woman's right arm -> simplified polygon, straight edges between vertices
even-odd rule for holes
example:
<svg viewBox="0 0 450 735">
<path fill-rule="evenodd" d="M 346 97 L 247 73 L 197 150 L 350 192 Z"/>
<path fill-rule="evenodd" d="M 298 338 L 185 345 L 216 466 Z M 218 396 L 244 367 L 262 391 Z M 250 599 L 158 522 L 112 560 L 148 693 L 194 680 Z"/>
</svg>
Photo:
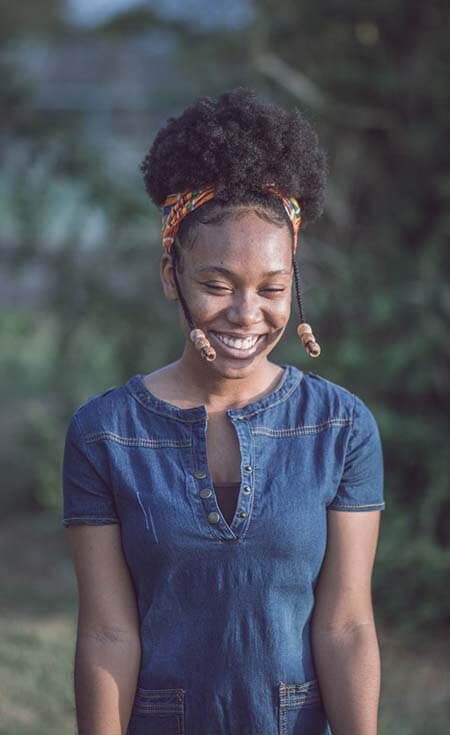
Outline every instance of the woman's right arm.
<svg viewBox="0 0 450 735">
<path fill-rule="evenodd" d="M 68 530 L 71 551 L 78 583 L 79 603 L 77 636 L 74 673 L 75 698 L 78 730 L 79 735 L 125 735 L 127 729 L 136 690 L 141 654 L 138 613 L 136 596 L 129 570 L 123 555 L 119 524 L 95 525 L 71 525 Z"/>
</svg>

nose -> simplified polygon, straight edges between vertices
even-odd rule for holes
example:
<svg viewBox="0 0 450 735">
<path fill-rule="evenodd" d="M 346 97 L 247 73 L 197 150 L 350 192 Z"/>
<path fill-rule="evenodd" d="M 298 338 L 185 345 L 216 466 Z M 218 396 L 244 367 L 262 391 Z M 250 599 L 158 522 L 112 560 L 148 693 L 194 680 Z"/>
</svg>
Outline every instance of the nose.
<svg viewBox="0 0 450 735">
<path fill-rule="evenodd" d="M 227 318 L 230 323 L 246 327 L 255 325 L 263 321 L 263 316 L 261 308 L 260 299 L 258 295 L 247 290 L 243 291 L 235 292 L 232 302 L 227 312 Z"/>
</svg>

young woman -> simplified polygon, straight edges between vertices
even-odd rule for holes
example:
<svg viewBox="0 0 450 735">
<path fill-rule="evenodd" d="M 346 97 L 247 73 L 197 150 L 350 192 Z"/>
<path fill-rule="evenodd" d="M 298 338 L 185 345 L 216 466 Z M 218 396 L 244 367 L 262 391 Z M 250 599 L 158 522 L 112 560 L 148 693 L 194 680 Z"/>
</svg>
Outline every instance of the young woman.
<svg viewBox="0 0 450 735">
<path fill-rule="evenodd" d="M 296 252 L 299 231 L 321 213 L 326 172 L 325 156 L 309 123 L 298 113 L 266 103 L 250 90 L 236 89 L 216 99 L 202 98 L 160 131 L 142 165 L 146 188 L 153 202 L 163 209 L 163 253 L 159 270 L 165 297 L 178 303 L 186 342 L 181 358 L 147 375 L 135 374 L 124 384 L 87 399 L 73 415 L 67 433 L 63 473 L 64 525 L 70 527 L 70 541 L 79 588 L 79 610 L 75 668 L 76 709 L 80 735 L 326 735 L 376 735 L 380 683 L 379 653 L 371 599 L 371 578 L 383 500 L 383 459 L 378 427 L 371 411 L 357 395 L 311 371 L 269 361 L 269 355 L 282 337 L 290 317 L 292 284 L 300 312 L 299 362 L 319 355 L 321 349 L 303 315 Z"/>
</svg>

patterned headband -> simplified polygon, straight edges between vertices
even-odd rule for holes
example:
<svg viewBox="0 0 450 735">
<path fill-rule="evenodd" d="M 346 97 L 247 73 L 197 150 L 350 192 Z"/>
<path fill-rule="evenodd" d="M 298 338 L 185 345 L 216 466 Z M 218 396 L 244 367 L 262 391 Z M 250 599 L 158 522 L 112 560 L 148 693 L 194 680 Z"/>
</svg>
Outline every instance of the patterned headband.
<svg viewBox="0 0 450 735">
<path fill-rule="evenodd" d="M 182 219 L 201 205 L 214 198 L 215 194 L 213 186 L 210 186 L 203 189 L 195 191 L 189 191 L 181 193 L 169 195 L 166 199 L 163 205 L 162 230 L 163 247 L 166 253 L 169 253 L 172 245 L 176 237 Z M 274 184 L 266 184 L 264 188 L 279 197 L 291 222 L 294 235 L 293 251 L 296 251 L 298 240 L 298 233 L 301 222 L 301 212 L 299 204 L 296 198 L 292 197 L 286 197 L 278 190 Z"/>
</svg>

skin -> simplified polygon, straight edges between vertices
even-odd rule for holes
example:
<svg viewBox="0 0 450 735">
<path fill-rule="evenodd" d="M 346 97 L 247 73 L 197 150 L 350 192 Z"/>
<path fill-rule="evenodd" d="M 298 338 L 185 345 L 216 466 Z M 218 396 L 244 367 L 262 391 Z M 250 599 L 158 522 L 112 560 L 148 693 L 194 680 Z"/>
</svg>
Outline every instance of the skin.
<svg viewBox="0 0 450 735">
<path fill-rule="evenodd" d="M 213 344 L 210 331 L 238 334 L 264 334 L 264 340 L 254 355 L 246 359 L 230 357 L 220 344 L 214 343 L 217 355 L 213 362 L 205 361 L 189 339 L 190 330 L 180 306 L 180 317 L 186 340 L 184 351 L 179 360 L 157 372 L 168 381 L 175 392 L 174 403 L 189 394 L 193 405 L 205 404 L 214 409 L 237 408 L 271 391 L 282 375 L 280 368 L 268 360 L 268 356 L 282 337 L 290 317 L 292 289 L 292 235 L 288 226 L 269 223 L 251 210 L 237 210 L 235 216 L 227 218 L 222 224 L 199 225 L 194 246 L 189 251 L 183 251 L 182 272 L 177 272 L 179 283 L 195 324 L 203 330 Z M 164 294 L 168 300 L 179 301 L 174 280 L 172 258 L 165 254 L 161 258 L 160 271 Z M 230 274 L 219 272 L 214 268 L 225 268 Z M 265 275 L 272 271 L 282 271 L 277 275 Z"/>
<path fill-rule="evenodd" d="M 180 308 L 181 322 L 186 338 L 184 350 L 179 360 L 152 373 L 151 391 L 157 386 L 163 394 L 170 390 L 171 403 L 184 407 L 204 404 L 212 413 L 240 407 L 269 393 L 279 381 L 282 370 L 267 358 L 284 333 L 290 316 L 292 284 L 291 233 L 288 227 L 269 223 L 251 210 L 238 210 L 220 225 L 199 225 L 193 248 L 184 252 L 179 282 L 195 323 L 209 336 L 211 331 L 266 334 L 264 342 L 253 356 L 243 360 L 231 357 L 214 344 L 218 357 L 212 362 L 204 361 L 189 339 L 189 327 Z M 350 512 L 328 511 L 327 549 L 315 592 L 316 598 L 312 621 L 313 650 L 323 701 L 334 735 L 376 735 L 380 680 L 380 660 L 371 599 L 371 576 L 377 546 L 380 512 Z M 80 525 L 68 529 L 79 589 L 79 611 L 75 679 L 77 718 L 80 735 L 124 735 L 132 707 L 141 654 L 137 605 L 131 577 L 123 555 L 119 525 L 94 526 Z M 171 301 L 178 301 L 171 256 L 164 254 L 161 259 L 161 279 L 165 296 Z M 228 274 L 213 272 L 212 267 L 227 268 Z M 286 271 L 275 276 L 264 275 L 273 270 Z"/>
</svg>

